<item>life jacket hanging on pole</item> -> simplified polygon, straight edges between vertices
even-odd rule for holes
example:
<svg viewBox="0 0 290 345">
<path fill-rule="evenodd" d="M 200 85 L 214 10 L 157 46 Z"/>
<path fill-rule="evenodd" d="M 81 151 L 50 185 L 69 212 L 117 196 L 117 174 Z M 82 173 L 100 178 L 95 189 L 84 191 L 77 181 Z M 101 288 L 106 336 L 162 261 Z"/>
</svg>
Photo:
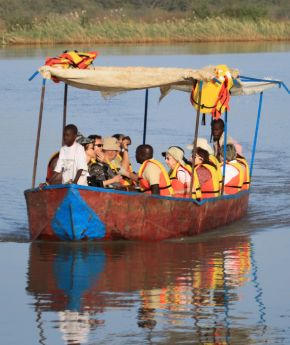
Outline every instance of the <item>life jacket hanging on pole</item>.
<svg viewBox="0 0 290 345">
<path fill-rule="evenodd" d="M 230 90 L 233 85 L 233 80 L 229 68 L 225 65 L 218 65 L 215 69 L 216 77 L 207 82 L 204 82 L 202 87 L 201 106 L 201 112 L 204 114 L 211 113 L 214 119 L 218 119 L 225 110 L 229 110 Z M 191 94 L 191 102 L 194 107 L 198 110 L 198 105 L 199 83 L 196 83 L 193 87 Z"/>
</svg>

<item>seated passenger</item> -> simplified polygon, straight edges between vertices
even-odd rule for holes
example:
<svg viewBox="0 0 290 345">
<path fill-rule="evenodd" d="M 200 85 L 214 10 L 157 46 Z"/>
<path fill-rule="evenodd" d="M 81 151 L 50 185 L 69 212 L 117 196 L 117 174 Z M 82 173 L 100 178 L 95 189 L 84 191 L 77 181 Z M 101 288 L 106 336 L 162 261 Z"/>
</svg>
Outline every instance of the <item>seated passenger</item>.
<svg viewBox="0 0 290 345">
<path fill-rule="evenodd" d="M 122 187 L 121 183 L 122 177 L 118 174 L 117 174 L 111 169 L 109 164 L 105 162 L 105 156 L 102 150 L 103 146 L 103 142 L 100 136 L 97 136 L 94 140 L 94 146 L 93 157 L 89 164 L 89 171 L 88 184 L 92 186 L 99 187 L 108 187 L 112 188 L 121 189 Z"/>
<path fill-rule="evenodd" d="M 199 181 L 201 189 L 202 199 L 215 197 L 219 196 L 220 192 L 219 183 L 219 177 L 218 173 L 217 168 L 210 160 L 208 151 L 198 146 L 197 149 L 195 159 L 195 170 L 197 174 Z M 194 159 L 194 157 L 191 158 Z"/>
<path fill-rule="evenodd" d="M 89 165 L 91 161 L 95 159 L 94 146 L 94 144 L 91 139 L 85 137 L 81 135 L 79 135 L 77 139 L 77 142 L 83 146 L 85 151 L 87 163 Z"/>
<path fill-rule="evenodd" d="M 221 190 L 222 182 L 222 174 L 220 170 L 219 168 L 218 170 L 219 164 L 219 162 L 217 158 L 215 157 L 214 152 L 212 148 L 209 144 L 206 138 L 199 137 L 198 139 L 197 137 L 197 147 L 198 147 L 208 152 L 209 156 L 209 160 L 212 164 L 213 163 L 217 170 L 219 181 L 219 190 Z M 187 149 L 192 150 L 193 150 L 193 144 L 189 145 L 187 145 Z"/>
<path fill-rule="evenodd" d="M 188 197 L 190 188 L 191 178 L 191 168 L 187 167 L 183 159 L 184 153 L 182 149 L 175 146 L 170 146 L 166 152 L 162 152 L 162 156 L 165 156 L 165 161 L 170 170 L 168 173 L 171 181 L 172 187 L 174 191 L 174 197 Z"/>
<path fill-rule="evenodd" d="M 129 157 L 128 146 L 131 145 L 131 138 L 128 136 L 123 135 L 125 134 L 114 134 L 112 137 L 116 138 L 120 146 L 120 150 L 117 155 L 115 159 L 111 162 L 111 166 L 112 165 L 119 171 L 133 172 L 133 170 Z M 123 182 L 122 182 L 124 186 L 128 186 L 132 185 L 132 180 L 124 176 L 123 177 Z"/>
<path fill-rule="evenodd" d="M 131 173 L 127 173 L 130 178 L 136 180 L 134 181 L 139 181 L 140 191 L 147 194 L 151 194 L 165 196 L 169 196 L 173 195 L 173 190 L 170 181 L 169 177 L 165 169 L 161 163 L 153 158 L 153 150 L 152 146 L 148 145 L 139 145 L 136 150 L 136 160 L 141 166 L 137 174 Z"/>
<path fill-rule="evenodd" d="M 237 160 L 237 153 L 234 144 L 226 144 L 226 163 L 225 167 L 224 186 L 224 194 L 228 195 L 230 194 L 234 194 L 238 193 L 241 189 L 243 185 L 244 179 L 245 169 Z M 222 161 L 220 164 L 220 168 L 223 173 L 223 167 L 224 147 L 222 144 L 221 151 L 221 157 Z"/>
<path fill-rule="evenodd" d="M 61 176 L 63 184 L 70 183 L 78 184 L 83 185 L 87 185 L 87 172 L 88 170 L 84 148 L 78 143 L 76 141 L 78 131 L 76 126 L 72 124 L 65 126 L 63 136 L 64 145 L 60 150 L 59 157 L 51 178 L 47 182 L 46 184 L 50 184 L 57 178 Z"/>
</svg>

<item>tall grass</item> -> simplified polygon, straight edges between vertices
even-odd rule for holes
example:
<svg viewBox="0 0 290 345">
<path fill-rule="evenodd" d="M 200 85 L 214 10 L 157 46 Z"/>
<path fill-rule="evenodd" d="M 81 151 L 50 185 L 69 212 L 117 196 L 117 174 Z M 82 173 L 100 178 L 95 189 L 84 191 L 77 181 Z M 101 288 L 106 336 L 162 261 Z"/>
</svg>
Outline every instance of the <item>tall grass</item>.
<svg viewBox="0 0 290 345">
<path fill-rule="evenodd" d="M 80 14 L 76 12 L 65 16 L 56 15 L 50 16 L 42 21 L 34 20 L 30 26 L 21 26 L 17 24 L 8 31 L 2 31 L 2 42 L 8 44 L 47 44 L 70 43 L 101 43 L 168 42 L 194 42 L 227 41 L 258 41 L 281 40 L 290 40 L 290 21 L 285 21 L 275 22 L 265 19 L 260 19 L 255 21 L 250 19 L 235 19 L 218 17 L 214 18 L 194 19 L 174 19 L 161 20 L 157 18 L 151 22 L 139 21 L 120 16 L 98 18 L 88 21 Z"/>
</svg>

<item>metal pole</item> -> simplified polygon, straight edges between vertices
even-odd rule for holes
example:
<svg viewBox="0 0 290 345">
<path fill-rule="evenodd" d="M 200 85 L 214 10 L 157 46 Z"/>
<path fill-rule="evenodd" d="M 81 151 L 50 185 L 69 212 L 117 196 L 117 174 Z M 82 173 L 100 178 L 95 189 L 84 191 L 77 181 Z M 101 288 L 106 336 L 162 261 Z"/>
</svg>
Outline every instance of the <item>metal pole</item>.
<svg viewBox="0 0 290 345">
<path fill-rule="evenodd" d="M 222 182 L 221 195 L 223 195 L 224 191 L 224 185 L 226 169 L 226 155 L 227 149 L 226 151 L 227 141 L 227 132 L 228 123 L 227 125 L 228 119 L 228 114 L 226 109 L 225 114 L 225 118 L 224 135 L 224 141 L 223 146 L 224 144 L 223 155 L 224 159 L 223 160 L 223 165 Z"/>
<path fill-rule="evenodd" d="M 68 88 L 68 84 L 65 84 L 64 91 L 64 95 L 63 112 L 63 120 L 62 141 L 62 145 L 64 145 L 63 138 L 64 129 L 66 125 L 67 115 L 67 102 Z"/>
<path fill-rule="evenodd" d="M 190 184 L 189 196 L 192 197 L 192 191 L 195 192 L 194 183 L 193 184 L 194 178 L 195 159 L 197 148 L 197 142 L 199 125 L 200 113 L 201 106 L 201 102 L 202 90 L 203 82 L 201 79 L 199 82 L 198 105 L 198 106 L 196 118 L 195 131 L 193 146 L 192 157 L 192 172 Z"/>
<path fill-rule="evenodd" d="M 250 178 L 252 177 L 254 161 L 256 148 L 257 143 L 257 139 L 259 130 L 259 126 L 260 122 L 261 113 L 263 98 L 263 91 L 262 93 L 261 91 L 259 100 L 258 113 L 256 123 L 255 133 L 254 138 L 252 149 L 252 154 L 250 166 Z"/>
<path fill-rule="evenodd" d="M 143 146 L 146 142 L 146 138 L 147 126 L 147 120 L 148 104 L 148 96 L 149 92 L 147 88 L 146 90 L 145 97 L 145 103 L 144 118 L 143 135 Z"/>
<path fill-rule="evenodd" d="M 35 149 L 34 162 L 33 169 L 32 184 L 32 188 L 35 188 L 35 183 L 37 168 L 38 156 L 40 139 L 42 120 L 43 109 L 44 103 L 45 89 L 46 79 L 43 79 L 42 86 L 41 97 L 39 114 L 38 125 L 37 135 Z"/>
</svg>

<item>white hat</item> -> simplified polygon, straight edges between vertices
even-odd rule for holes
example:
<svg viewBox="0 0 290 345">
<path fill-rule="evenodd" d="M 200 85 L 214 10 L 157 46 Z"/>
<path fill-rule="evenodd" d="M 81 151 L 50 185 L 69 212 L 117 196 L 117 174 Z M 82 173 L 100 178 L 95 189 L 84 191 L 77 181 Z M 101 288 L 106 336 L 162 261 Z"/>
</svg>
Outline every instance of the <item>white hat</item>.
<svg viewBox="0 0 290 345">
<path fill-rule="evenodd" d="M 172 146 L 168 148 L 166 152 L 162 152 L 162 156 L 164 156 L 165 158 L 166 154 L 167 154 L 171 155 L 177 162 L 182 163 L 183 163 L 183 161 L 184 153 L 182 149 L 175 146 Z"/>
<path fill-rule="evenodd" d="M 200 149 L 206 150 L 209 154 L 213 154 L 214 152 L 212 148 L 208 143 L 206 138 L 197 138 L 197 147 L 202 148 Z M 185 147 L 189 150 L 193 150 L 193 144 L 189 145 L 188 145 Z"/>
<path fill-rule="evenodd" d="M 120 151 L 120 146 L 117 139 L 113 137 L 105 137 L 103 140 L 103 150 L 118 151 Z"/>
</svg>

